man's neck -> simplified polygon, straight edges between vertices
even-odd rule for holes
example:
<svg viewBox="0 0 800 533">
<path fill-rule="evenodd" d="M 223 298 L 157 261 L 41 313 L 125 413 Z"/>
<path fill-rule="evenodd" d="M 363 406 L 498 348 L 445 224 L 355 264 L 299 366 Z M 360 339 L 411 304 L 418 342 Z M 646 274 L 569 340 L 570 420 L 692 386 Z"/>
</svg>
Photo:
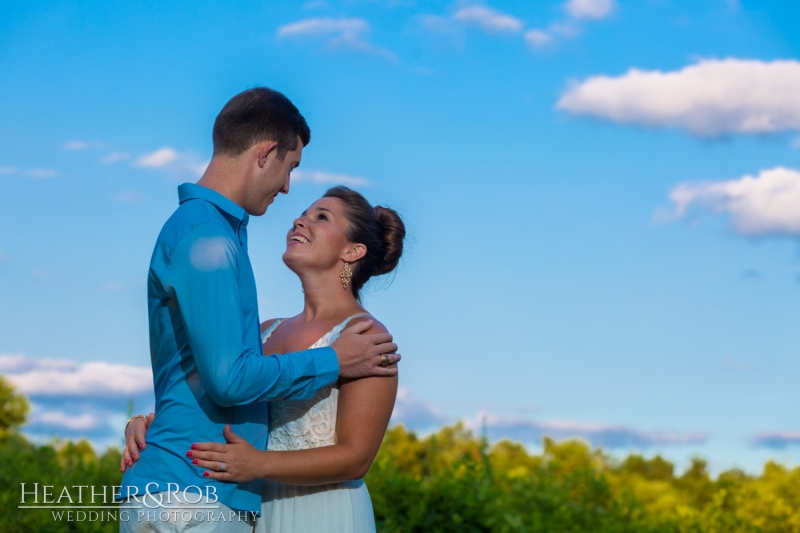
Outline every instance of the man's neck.
<svg viewBox="0 0 800 533">
<path fill-rule="evenodd" d="M 241 207 L 244 207 L 244 192 L 245 186 L 241 166 L 241 162 L 234 158 L 226 156 L 214 156 L 210 162 L 202 177 L 198 180 L 197 184 L 213 190 L 224 196 L 234 202 Z"/>
</svg>

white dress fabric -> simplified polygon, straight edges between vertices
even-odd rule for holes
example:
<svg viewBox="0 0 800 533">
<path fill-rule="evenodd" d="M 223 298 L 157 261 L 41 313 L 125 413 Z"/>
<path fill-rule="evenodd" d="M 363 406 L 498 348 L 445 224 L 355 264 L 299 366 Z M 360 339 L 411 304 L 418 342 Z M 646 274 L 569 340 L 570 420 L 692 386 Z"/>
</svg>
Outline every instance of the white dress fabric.
<svg viewBox="0 0 800 533">
<path fill-rule="evenodd" d="M 373 509 L 368 491 L 363 480 L 341 482 L 314 486 L 300 486 L 264 480 L 262 494 L 261 517 L 256 521 L 255 533 L 372 533 L 376 532 Z M 304 400 L 285 400 L 269 402 L 269 439 L 267 449 L 271 451 L 308 449 L 335 444 L 339 386 L 338 382 L 323 388 L 312 398 Z M 348 322 L 354 318 L 369 315 L 359 314 L 350 317 L 330 331 L 309 348 L 329 347 L 338 337 Z M 277 321 L 262 334 L 262 342 L 266 341 L 283 320 Z"/>
</svg>

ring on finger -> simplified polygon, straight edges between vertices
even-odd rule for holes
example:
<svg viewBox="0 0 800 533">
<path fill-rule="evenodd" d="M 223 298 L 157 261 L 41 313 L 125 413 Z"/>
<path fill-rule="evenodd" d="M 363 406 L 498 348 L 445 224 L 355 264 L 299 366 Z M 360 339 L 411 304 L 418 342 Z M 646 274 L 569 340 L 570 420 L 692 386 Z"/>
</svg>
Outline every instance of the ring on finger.
<svg viewBox="0 0 800 533">
<path fill-rule="evenodd" d="M 226 470 L 226 465 L 224 462 L 220 461 L 219 466 L 219 468 L 221 472 L 225 472 Z"/>
<path fill-rule="evenodd" d="M 390 364 L 391 362 L 390 358 L 388 354 L 381 354 L 381 362 L 380 366 L 384 367 Z"/>
</svg>

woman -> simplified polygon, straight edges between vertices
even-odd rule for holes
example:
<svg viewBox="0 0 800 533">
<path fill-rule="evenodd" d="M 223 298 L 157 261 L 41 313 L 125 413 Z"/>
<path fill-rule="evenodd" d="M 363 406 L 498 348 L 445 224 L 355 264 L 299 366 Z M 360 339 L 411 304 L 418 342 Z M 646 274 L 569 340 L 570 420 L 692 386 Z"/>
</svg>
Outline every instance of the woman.
<svg viewBox="0 0 800 533">
<path fill-rule="evenodd" d="M 343 380 L 322 389 L 312 399 L 269 402 L 270 420 L 268 451 L 260 451 L 225 428 L 226 443 L 197 443 L 186 453 L 198 468 L 206 469 L 204 475 L 223 481 L 241 482 L 263 477 L 262 514 L 255 530 L 261 532 L 375 532 L 374 516 L 368 492 L 362 479 L 369 469 L 378 451 L 393 409 L 398 382 L 396 377 Z M 380 206 L 372 207 L 361 194 L 345 187 L 335 187 L 328 191 L 295 221 L 288 235 L 283 261 L 301 280 L 305 297 L 303 312 L 291 318 L 267 320 L 261 325 L 265 354 L 284 353 L 331 345 L 346 325 L 372 318 L 360 304 L 359 291 L 371 277 L 392 272 L 402 255 L 405 227 L 395 211 Z M 125 431 L 129 443 L 137 440 L 129 437 L 143 433 L 152 418 L 134 419 Z M 122 470 L 133 464 L 138 455 L 134 444 L 125 449 L 121 465 Z M 376 320 L 368 333 L 386 332 L 386 328 Z"/>
</svg>

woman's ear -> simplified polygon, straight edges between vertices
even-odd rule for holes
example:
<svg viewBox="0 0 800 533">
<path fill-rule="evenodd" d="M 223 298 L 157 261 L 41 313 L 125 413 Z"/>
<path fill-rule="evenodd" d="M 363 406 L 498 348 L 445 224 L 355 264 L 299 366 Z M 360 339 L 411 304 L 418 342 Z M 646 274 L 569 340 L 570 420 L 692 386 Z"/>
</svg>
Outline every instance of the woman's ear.
<svg viewBox="0 0 800 533">
<path fill-rule="evenodd" d="M 353 263 L 359 260 L 365 256 L 367 251 L 366 247 L 362 244 L 352 244 L 347 247 L 343 254 L 341 258 L 344 261 L 348 263 Z"/>
</svg>

